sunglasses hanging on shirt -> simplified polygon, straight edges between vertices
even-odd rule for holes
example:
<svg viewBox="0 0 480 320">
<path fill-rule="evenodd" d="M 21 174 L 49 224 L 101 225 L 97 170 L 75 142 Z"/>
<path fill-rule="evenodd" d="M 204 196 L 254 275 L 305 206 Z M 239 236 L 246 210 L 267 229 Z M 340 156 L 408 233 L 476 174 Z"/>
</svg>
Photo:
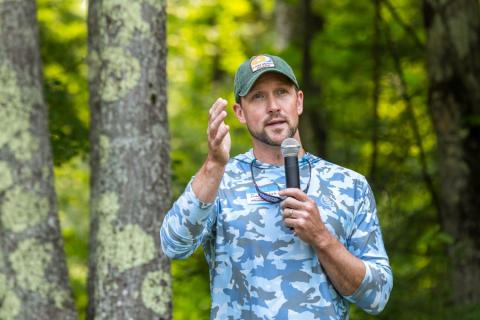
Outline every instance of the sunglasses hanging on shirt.
<svg viewBox="0 0 480 320">
<path fill-rule="evenodd" d="M 253 182 L 256 190 L 259 197 L 265 201 L 274 204 L 279 203 L 285 199 L 283 198 L 278 196 L 272 195 L 266 192 L 262 191 L 256 182 L 254 173 L 253 169 L 255 165 L 257 159 L 253 159 L 250 165 L 250 169 Z M 309 170 L 309 176 L 307 184 L 304 190 L 301 190 L 305 193 L 307 193 L 309 188 L 311 177 L 311 165 L 309 161 L 307 159 L 307 162 Z"/>
</svg>

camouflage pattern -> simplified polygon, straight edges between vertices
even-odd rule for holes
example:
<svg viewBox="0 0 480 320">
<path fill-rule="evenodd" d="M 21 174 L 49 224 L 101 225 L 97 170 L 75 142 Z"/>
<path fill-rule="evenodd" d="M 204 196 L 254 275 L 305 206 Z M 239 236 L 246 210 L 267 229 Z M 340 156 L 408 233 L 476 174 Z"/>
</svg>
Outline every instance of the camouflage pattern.
<svg viewBox="0 0 480 320">
<path fill-rule="evenodd" d="M 362 260 L 366 267 L 366 274 L 359 288 L 350 296 L 342 296 L 335 289 L 322 268 L 312 247 L 304 242 L 284 225 L 279 204 L 271 204 L 260 199 L 256 194 L 250 170 L 254 154 L 250 151 L 231 159 L 228 164 L 215 203 L 203 204 L 195 197 L 190 183 L 168 213 L 160 231 L 162 247 L 165 254 L 172 258 L 185 258 L 192 254 L 197 247 L 203 244 L 206 257 L 209 264 L 212 302 L 211 319 L 348 319 L 349 303 L 354 303 L 368 313 L 377 314 L 383 309 L 389 297 L 393 280 L 388 258 L 384 247 L 373 194 L 365 178 L 360 174 L 333 164 L 307 153 L 299 160 L 302 189 L 312 175 L 308 195 L 317 202 L 322 220 L 330 232 L 354 255 Z M 261 163 L 257 159 L 254 169 L 255 180 L 262 190 L 272 192 L 285 187 L 284 167 Z M 310 172 L 307 160 L 312 167 Z"/>
</svg>

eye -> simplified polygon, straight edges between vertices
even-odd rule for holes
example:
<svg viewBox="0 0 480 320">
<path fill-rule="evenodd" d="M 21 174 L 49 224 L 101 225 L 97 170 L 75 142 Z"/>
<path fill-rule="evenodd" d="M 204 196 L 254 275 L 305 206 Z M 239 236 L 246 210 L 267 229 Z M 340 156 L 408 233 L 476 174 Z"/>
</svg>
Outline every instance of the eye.
<svg viewBox="0 0 480 320">
<path fill-rule="evenodd" d="M 252 100 L 259 100 L 263 98 L 264 97 L 263 93 L 259 92 L 255 93 L 252 96 Z"/>
<path fill-rule="evenodd" d="M 288 90 L 284 88 L 280 88 L 277 90 L 277 94 L 279 95 L 283 95 L 288 94 Z"/>
</svg>

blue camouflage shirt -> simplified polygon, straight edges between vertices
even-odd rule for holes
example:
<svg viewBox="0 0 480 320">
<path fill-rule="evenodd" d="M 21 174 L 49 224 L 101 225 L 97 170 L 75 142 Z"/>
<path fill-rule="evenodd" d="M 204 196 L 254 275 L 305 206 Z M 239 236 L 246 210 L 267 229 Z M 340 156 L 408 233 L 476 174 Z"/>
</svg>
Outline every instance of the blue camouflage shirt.
<svg viewBox="0 0 480 320">
<path fill-rule="evenodd" d="M 366 268 L 366 273 L 360 287 L 351 296 L 343 296 L 337 292 L 324 271 L 312 247 L 303 241 L 284 225 L 279 204 L 267 203 L 259 197 L 252 180 L 251 165 L 254 158 L 252 150 L 231 159 L 228 163 L 215 200 L 212 204 L 203 204 L 196 197 L 189 183 L 185 191 L 177 200 L 166 216 L 160 232 L 162 248 L 165 254 L 171 258 L 185 258 L 192 254 L 197 247 L 203 244 L 206 258 L 210 268 L 210 283 L 212 302 L 211 319 L 348 319 L 349 303 L 354 303 L 368 313 L 375 314 L 383 310 L 389 297 L 392 286 L 392 273 L 383 242 L 373 194 L 365 178 L 356 172 L 333 164 L 307 153 L 299 161 L 301 185 L 304 189 L 310 180 L 307 195 L 316 201 L 323 221 L 330 232 L 355 256 L 362 260 Z M 284 167 L 262 163 L 256 159 L 253 168 L 254 179 L 262 191 L 274 193 L 285 187 Z"/>
</svg>

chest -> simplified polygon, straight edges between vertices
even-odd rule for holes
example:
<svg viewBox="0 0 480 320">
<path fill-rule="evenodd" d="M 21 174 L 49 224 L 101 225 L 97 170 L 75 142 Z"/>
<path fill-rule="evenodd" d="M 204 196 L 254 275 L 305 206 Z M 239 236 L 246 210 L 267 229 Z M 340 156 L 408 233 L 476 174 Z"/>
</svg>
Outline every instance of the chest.
<svg viewBox="0 0 480 320">
<path fill-rule="evenodd" d="M 271 251 L 282 250 L 281 248 L 289 247 L 293 252 L 302 246 L 302 241 L 295 235 L 293 231 L 284 225 L 281 207 L 279 203 L 270 203 L 259 197 L 259 191 L 278 197 L 278 191 L 284 188 L 284 181 L 280 178 L 265 180 L 261 178 L 257 181 L 258 190 L 252 181 L 241 184 L 233 185 L 229 188 L 222 191 L 221 205 L 218 213 L 216 231 L 219 243 L 235 246 L 244 245 L 264 246 L 263 251 Z M 347 245 L 353 218 L 353 213 L 350 208 L 342 204 L 341 194 L 337 194 L 334 190 L 322 189 L 316 181 L 312 180 L 307 193 L 310 198 L 314 200 L 317 205 L 321 220 L 332 234 L 343 244 Z M 306 177 L 301 177 L 302 186 L 307 185 Z"/>
</svg>

